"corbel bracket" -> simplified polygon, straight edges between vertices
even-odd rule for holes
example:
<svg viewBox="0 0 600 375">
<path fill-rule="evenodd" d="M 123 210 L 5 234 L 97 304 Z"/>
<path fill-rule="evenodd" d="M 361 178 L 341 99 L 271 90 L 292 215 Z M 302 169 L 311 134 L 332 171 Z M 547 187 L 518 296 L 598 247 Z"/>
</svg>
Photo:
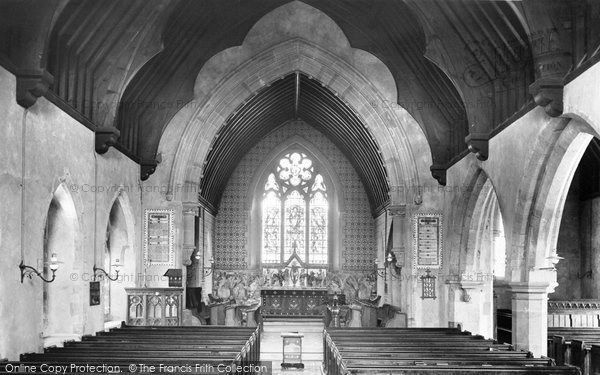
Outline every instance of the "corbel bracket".
<svg viewBox="0 0 600 375">
<path fill-rule="evenodd" d="M 467 143 L 469 151 L 475 154 L 478 160 L 484 161 L 488 159 L 489 151 L 489 133 L 471 133 L 465 138 L 465 142 Z"/>
<path fill-rule="evenodd" d="M 440 185 L 445 186 L 446 184 L 446 175 L 447 167 L 443 165 L 435 164 L 431 166 L 430 165 L 430 170 L 433 177 L 433 178 L 437 180 Z"/>
<path fill-rule="evenodd" d="M 19 105 L 25 108 L 28 108 L 35 104 L 38 98 L 46 94 L 49 88 L 53 83 L 54 79 L 52 75 L 45 70 L 41 69 L 21 69 L 16 71 L 16 100 Z"/>
<path fill-rule="evenodd" d="M 554 78 L 540 78 L 529 86 L 529 91 L 537 105 L 543 107 L 548 116 L 555 117 L 562 115 L 563 111 L 563 94 L 564 86 L 562 79 Z"/>
<path fill-rule="evenodd" d="M 110 147 L 116 145 L 118 139 L 120 135 L 120 131 L 114 127 L 101 127 L 96 129 L 95 134 L 95 149 L 98 154 L 103 154 L 107 152 Z"/>
<path fill-rule="evenodd" d="M 140 166 L 140 177 L 142 181 L 144 181 L 148 179 L 155 171 L 158 164 L 158 160 L 152 160 L 146 159 L 141 161 Z"/>
</svg>

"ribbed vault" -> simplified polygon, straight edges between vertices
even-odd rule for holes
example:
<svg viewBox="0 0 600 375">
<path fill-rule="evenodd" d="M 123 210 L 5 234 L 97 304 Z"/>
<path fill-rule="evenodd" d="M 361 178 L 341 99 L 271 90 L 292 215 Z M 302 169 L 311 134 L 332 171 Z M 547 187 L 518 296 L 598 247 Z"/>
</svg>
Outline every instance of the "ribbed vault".
<svg viewBox="0 0 600 375">
<path fill-rule="evenodd" d="M 373 213 L 377 212 L 387 203 L 389 188 L 387 175 L 381 153 L 374 139 L 358 116 L 337 96 L 318 81 L 302 73 L 292 73 L 273 83 L 259 92 L 233 112 L 215 138 L 206 159 L 201 184 L 201 197 L 217 208 L 226 184 L 235 167 L 252 146 L 270 132 L 291 119 L 302 119 L 328 137 L 348 158 L 358 173 L 365 187 Z"/>
</svg>

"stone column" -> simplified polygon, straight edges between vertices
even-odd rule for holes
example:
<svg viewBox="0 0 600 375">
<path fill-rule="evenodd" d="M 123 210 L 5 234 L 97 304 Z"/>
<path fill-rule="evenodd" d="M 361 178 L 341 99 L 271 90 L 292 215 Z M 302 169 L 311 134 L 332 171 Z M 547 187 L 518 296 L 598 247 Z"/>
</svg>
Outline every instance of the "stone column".
<svg viewBox="0 0 600 375">
<path fill-rule="evenodd" d="M 396 266 L 404 268 L 406 261 L 406 251 L 411 248 L 410 237 L 411 230 L 410 225 L 409 215 L 407 215 L 407 206 L 404 204 L 391 204 L 388 209 L 393 223 L 392 234 L 392 250 L 396 258 Z M 402 293 L 403 284 L 401 276 L 394 267 L 388 267 L 388 281 L 390 286 L 389 291 L 391 304 L 396 307 L 403 308 Z"/>
<path fill-rule="evenodd" d="M 191 257 L 193 253 L 196 249 L 195 242 L 195 218 L 199 213 L 199 203 L 183 203 L 183 234 L 182 257 L 182 265 L 188 266 L 192 264 Z"/>
<path fill-rule="evenodd" d="M 526 350 L 530 351 L 537 357 L 547 355 L 547 318 L 548 284 L 539 282 L 535 283 L 520 282 L 510 284 L 510 288 L 512 295 L 512 343 L 517 350 Z"/>
<path fill-rule="evenodd" d="M 183 298 L 183 306 L 186 307 L 186 292 L 188 276 L 187 275 L 187 267 L 192 264 L 191 256 L 196 248 L 195 243 L 195 218 L 198 214 L 199 210 L 198 207 L 199 207 L 198 203 L 193 203 L 189 202 L 183 204 L 182 215 L 183 213 L 183 241 L 181 254 L 182 266 L 182 285 L 184 289 Z"/>
</svg>

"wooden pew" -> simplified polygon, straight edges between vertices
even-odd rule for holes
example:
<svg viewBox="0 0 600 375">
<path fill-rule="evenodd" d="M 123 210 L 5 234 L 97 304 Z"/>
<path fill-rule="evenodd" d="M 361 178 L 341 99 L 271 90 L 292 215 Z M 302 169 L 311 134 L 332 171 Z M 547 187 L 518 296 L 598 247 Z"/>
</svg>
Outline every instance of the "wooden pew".
<svg viewBox="0 0 600 375">
<path fill-rule="evenodd" d="M 550 357 L 554 358 L 558 365 L 567 364 L 573 365 L 579 367 L 584 375 L 592 375 L 590 353 L 592 344 L 600 344 L 600 328 L 562 327 L 553 327 L 548 329 L 548 353 Z"/>
<path fill-rule="evenodd" d="M 136 373 L 153 373 L 160 372 L 160 365 L 172 366 L 171 371 L 164 367 L 162 373 L 189 373 L 191 369 L 187 368 L 178 370 L 177 366 L 196 364 L 202 364 L 208 367 L 200 370 L 201 374 L 222 374 L 226 373 L 237 374 L 241 372 L 235 369 L 248 369 L 248 373 L 258 365 L 260 357 L 260 328 L 232 327 L 130 327 L 123 324 L 123 327 L 106 332 L 101 332 L 94 336 L 86 336 L 81 342 L 69 342 L 62 348 L 47 348 L 44 353 L 28 353 L 21 355 L 21 361 L 0 363 L 0 374 L 17 372 L 7 370 L 7 366 L 38 366 L 42 364 L 51 364 L 65 366 L 72 364 L 82 364 L 118 366 L 121 372 L 129 372 L 128 367 L 132 364 L 142 364 L 155 367 L 152 372 L 149 367 L 145 369 L 137 369 Z M 87 374 L 95 371 L 81 371 L 77 369 L 67 373 Z M 26 367 L 19 374 L 38 373 L 40 371 L 28 371 Z M 232 371 L 227 372 L 225 366 L 229 366 Z"/>
<path fill-rule="evenodd" d="M 500 374 L 579 374 L 579 369 L 572 366 L 556 366 L 550 358 L 533 358 L 531 353 L 513 350 L 512 346 L 485 339 L 481 336 L 473 335 L 454 329 L 404 329 L 326 329 L 324 337 L 324 365 L 328 375 L 367 374 L 411 374 L 415 373 L 428 374 L 477 374 L 481 373 Z"/>
</svg>

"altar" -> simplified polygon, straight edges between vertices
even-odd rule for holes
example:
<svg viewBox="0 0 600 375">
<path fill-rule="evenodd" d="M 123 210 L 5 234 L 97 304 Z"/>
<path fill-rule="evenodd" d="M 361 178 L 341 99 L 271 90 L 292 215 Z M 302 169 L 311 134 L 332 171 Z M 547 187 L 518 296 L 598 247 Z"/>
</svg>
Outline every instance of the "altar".
<svg viewBox="0 0 600 375">
<path fill-rule="evenodd" d="M 305 288 L 301 289 L 281 288 L 261 289 L 261 301 L 262 299 L 261 313 L 263 318 L 321 318 L 325 315 L 327 302 L 330 300 L 327 289 L 323 288 Z"/>
</svg>

